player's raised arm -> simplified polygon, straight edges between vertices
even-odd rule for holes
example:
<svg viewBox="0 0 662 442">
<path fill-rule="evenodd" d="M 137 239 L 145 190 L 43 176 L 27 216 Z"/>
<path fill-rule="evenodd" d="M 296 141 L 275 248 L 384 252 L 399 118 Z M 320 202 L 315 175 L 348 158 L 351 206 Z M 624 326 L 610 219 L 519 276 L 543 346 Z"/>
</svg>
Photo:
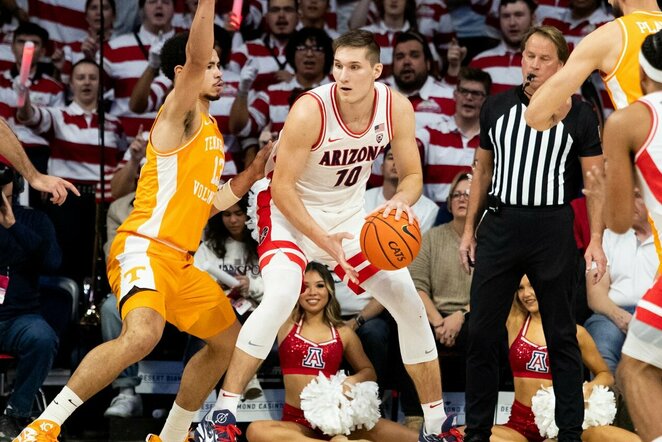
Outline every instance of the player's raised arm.
<svg viewBox="0 0 662 442">
<path fill-rule="evenodd" d="M 213 22 L 215 0 L 200 0 L 191 27 L 186 48 L 186 63 L 182 66 L 175 67 L 176 76 L 174 88 L 166 100 L 161 116 L 169 120 L 189 117 L 188 113 L 195 109 L 199 96 L 195 91 L 200 90 L 204 81 L 205 73 L 210 64 L 210 59 L 214 46 Z M 199 120 L 197 113 L 190 116 Z M 193 125 L 197 130 L 197 125 Z"/>
<path fill-rule="evenodd" d="M 386 205 L 384 212 L 396 209 L 396 220 L 402 211 L 406 211 L 410 220 L 415 218 L 411 208 L 421 196 L 423 183 L 420 157 L 415 136 L 415 123 L 414 112 L 410 101 L 397 92 L 393 91 L 392 113 L 397 119 L 397 124 L 393 128 L 393 138 L 390 142 L 399 176 L 399 182 L 396 193 Z"/>
<path fill-rule="evenodd" d="M 528 125 L 539 131 L 547 130 L 558 123 L 561 119 L 556 114 L 566 114 L 560 110 L 594 70 L 610 70 L 616 65 L 615 54 L 619 54 L 622 41 L 619 26 L 616 22 L 611 22 L 604 25 L 584 38 L 573 51 L 564 67 L 545 82 L 532 96 L 525 112 L 525 118 Z"/>
</svg>

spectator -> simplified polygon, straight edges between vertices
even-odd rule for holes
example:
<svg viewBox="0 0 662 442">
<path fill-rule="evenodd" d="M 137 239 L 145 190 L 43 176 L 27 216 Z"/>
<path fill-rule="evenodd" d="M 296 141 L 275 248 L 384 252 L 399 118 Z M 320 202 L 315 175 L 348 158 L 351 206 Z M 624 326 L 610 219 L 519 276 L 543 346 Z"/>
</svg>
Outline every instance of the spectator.
<svg viewBox="0 0 662 442">
<path fill-rule="evenodd" d="M 587 284 L 587 293 L 589 306 L 595 313 L 589 317 L 584 325 L 595 341 L 600 353 L 613 374 L 621 358 L 621 350 L 637 303 L 654 282 L 659 265 L 659 259 L 656 252 L 651 226 L 648 220 L 648 213 L 639 190 L 635 189 L 633 226 L 630 230 L 622 234 L 617 234 L 609 230 L 604 230 L 603 245 L 608 262 L 608 271 L 597 285 Z"/>
<path fill-rule="evenodd" d="M 479 0 L 461 1 L 453 0 L 448 2 L 448 8 L 453 28 L 455 29 L 459 44 L 467 48 L 466 61 L 472 60 L 475 55 L 479 53 L 492 48 L 498 44 L 499 40 L 494 38 L 493 33 L 491 28 L 487 26 L 487 18 L 495 0 Z M 419 21 L 423 28 L 423 14 L 434 17 L 434 5 L 429 5 L 427 9 L 418 8 Z M 443 8 L 438 7 L 439 11 Z"/>
<path fill-rule="evenodd" d="M 138 0 L 143 19 L 139 30 L 134 32 L 114 37 L 106 44 L 103 68 L 111 82 L 115 93 L 115 97 L 109 113 L 119 118 L 127 134 L 131 138 L 136 136 L 140 126 L 150 127 L 156 114 L 152 113 L 139 114 L 132 112 L 129 108 L 129 102 L 132 90 L 148 64 L 152 45 L 160 45 L 174 35 L 174 30 L 171 23 L 174 11 L 173 0 Z"/>
<path fill-rule="evenodd" d="M 113 33 L 117 35 L 121 35 L 133 32 L 140 27 L 140 21 L 139 12 L 136 6 L 136 0 L 116 0 L 117 11 L 116 18 L 114 25 Z"/>
<path fill-rule="evenodd" d="M 141 126 L 138 131 L 138 135 L 133 139 L 113 174 L 110 184 L 112 199 L 118 199 L 136 190 L 138 180 L 140 171 L 146 160 L 146 149 L 149 132 L 143 131 Z"/>
<path fill-rule="evenodd" d="M 249 41 L 232 53 L 230 64 L 230 69 L 237 73 L 241 73 L 244 79 L 247 75 L 255 79 L 251 87 L 257 91 L 266 90 L 269 85 L 290 80 L 293 76 L 292 69 L 287 63 L 285 48 L 289 39 L 294 32 L 298 21 L 298 7 L 297 0 L 268 0 L 268 7 L 265 19 L 268 33 L 262 38 Z"/>
<path fill-rule="evenodd" d="M 100 191 L 101 179 L 99 172 L 103 154 L 104 172 L 104 202 L 110 201 L 110 188 L 111 178 L 124 149 L 124 139 L 122 127 L 118 119 L 110 115 L 105 116 L 105 146 L 102 152 L 99 144 L 99 124 L 97 110 L 99 83 L 99 68 L 95 61 L 84 59 L 73 66 L 70 86 L 73 94 L 73 101 L 68 107 L 35 107 L 27 97 L 24 107 L 17 109 L 17 120 L 48 138 L 51 151 L 48 168 L 52 174 L 70 180 L 78 189 L 82 197 L 67 200 L 65 204 L 46 208 L 54 224 L 63 255 L 61 273 L 81 284 L 84 278 L 91 275 L 92 269 L 96 219 L 96 202 L 101 199 Z"/>
<path fill-rule="evenodd" d="M 64 87 L 45 72 L 48 67 L 38 62 L 45 53 L 45 48 L 48 44 L 49 38 L 46 30 L 35 24 L 27 22 L 20 25 L 15 31 L 12 46 L 12 51 L 16 60 L 12 69 L 4 72 L 0 79 L 0 115 L 6 119 L 23 145 L 29 158 L 39 172 L 46 173 L 49 154 L 49 144 L 46 139 L 25 126 L 16 123 L 15 116 L 15 109 L 17 105 L 17 92 L 13 89 L 18 82 L 18 75 L 21 67 L 23 48 L 26 42 L 31 41 L 35 46 L 35 50 L 29 77 L 28 89 L 31 102 L 37 106 L 50 106 L 55 107 L 64 105 Z M 42 196 L 31 190 L 29 203 L 33 206 L 40 204 Z"/>
<path fill-rule="evenodd" d="M 300 16 L 300 21 L 298 29 L 306 27 L 318 28 L 324 30 L 332 40 L 341 35 L 335 30 L 335 26 L 331 26 L 329 22 L 329 15 L 335 19 L 335 11 L 331 12 L 330 9 L 330 0 L 299 0 L 300 8 L 299 12 Z"/>
<path fill-rule="evenodd" d="M 460 366 L 453 366 L 453 371 L 461 373 L 459 382 L 464 386 L 464 357 L 467 331 L 471 276 L 464 273 L 457 258 L 446 251 L 458 248 L 465 223 L 469 196 L 470 178 L 468 173 L 460 173 L 453 178 L 448 196 L 450 203 L 448 209 L 454 219 L 449 223 L 433 228 L 424 234 L 419 254 L 409 267 L 412 278 L 425 307 L 427 316 L 434 333 L 439 352 L 451 348 L 459 352 L 462 357 L 452 359 L 453 363 Z M 405 380 L 401 387 L 402 406 L 405 417 L 405 425 L 418 431 L 423 422 L 423 414 L 413 385 Z M 444 366 L 444 359 L 439 358 L 445 383 L 448 385 L 448 373 Z"/>
<path fill-rule="evenodd" d="M 52 224 L 43 213 L 14 204 L 13 196 L 18 194 L 22 178 L 5 163 L 0 163 L 0 247 L 0 324 L 0 351 L 12 354 L 18 359 L 13 392 L 10 396 L 3 414 L 0 418 L 0 437 L 11 440 L 19 435 L 22 426 L 30 419 L 35 396 L 48 374 L 57 351 L 58 341 L 57 335 L 40 314 L 40 306 L 38 282 L 40 274 L 54 271 L 59 267 L 61 256 Z"/>
<path fill-rule="evenodd" d="M 416 0 L 416 6 L 417 28 L 432 44 L 432 46 L 437 53 L 441 55 L 445 54 L 454 39 L 456 35 L 455 27 L 452 18 L 445 0 Z M 477 0 L 482 2 L 483 0 Z"/>
<path fill-rule="evenodd" d="M 367 213 L 371 213 L 391 199 L 396 194 L 399 181 L 398 173 L 392 151 L 388 145 L 384 151 L 384 160 L 382 163 L 383 186 L 371 188 L 366 191 L 364 198 L 364 208 Z M 438 214 L 439 208 L 434 202 L 422 194 L 417 202 L 412 207 L 413 211 L 419 219 L 421 232 L 425 233 L 433 226 Z"/>
<path fill-rule="evenodd" d="M 232 105 L 230 120 L 230 130 L 234 133 L 248 137 L 256 142 L 260 133 L 269 127 L 273 140 L 277 139 L 279 133 L 282 128 L 291 105 L 299 94 L 306 90 L 328 83 L 333 59 L 332 41 L 323 30 L 316 28 L 302 28 L 294 33 L 288 42 L 285 50 L 288 63 L 294 68 L 295 74 L 291 80 L 271 85 L 265 90 L 253 95 L 252 100 L 248 104 L 248 92 L 251 86 L 248 78 L 242 78 L 237 96 Z M 253 157 L 257 149 L 257 145 L 248 146 L 247 156 Z"/>
<path fill-rule="evenodd" d="M 248 197 L 244 196 L 241 200 L 229 208 L 221 212 L 210 219 L 205 230 L 205 238 L 195 254 L 194 259 L 194 265 L 200 269 L 210 274 L 219 284 L 229 298 L 239 322 L 243 323 L 261 300 L 264 292 L 264 288 L 258 263 L 257 244 L 246 224 L 248 220 Z M 247 399 L 254 399 L 262 395 L 262 388 L 255 373 L 244 390 L 243 397 Z M 185 359 L 189 358 L 197 351 L 204 346 L 204 341 L 190 335 L 186 351 Z M 237 281 L 239 285 L 235 285 L 233 279 Z"/>
<path fill-rule="evenodd" d="M 0 71 L 5 71 L 11 69 L 15 62 L 15 58 L 12 51 L 12 43 L 14 30 L 18 27 L 20 23 L 30 21 L 27 12 L 16 4 L 15 0 L 4 0 L 0 2 Z"/>
<path fill-rule="evenodd" d="M 85 7 L 85 16 L 88 26 L 87 35 L 83 38 L 56 49 L 53 54 L 52 61 L 59 74 L 59 78 L 63 83 L 68 84 L 72 69 L 73 64 L 84 58 L 94 60 L 98 53 L 101 37 L 103 42 L 109 41 L 112 35 L 113 29 L 113 25 L 116 13 L 115 0 L 86 0 Z M 101 20 L 103 14 L 104 25 L 103 36 L 101 36 Z"/>
<path fill-rule="evenodd" d="M 85 4 L 79 0 L 28 0 L 28 13 L 30 21 L 44 28 L 49 33 L 50 39 L 55 47 L 60 47 L 63 45 L 84 40 L 87 33 L 87 24 L 85 18 Z M 47 46 L 49 54 L 53 48 Z"/>
<path fill-rule="evenodd" d="M 521 65 L 522 61 L 521 43 L 523 38 L 534 23 L 536 4 L 533 0 L 502 0 L 499 7 L 499 23 L 501 34 L 501 43 L 495 47 L 480 53 L 471 61 L 470 66 L 481 69 L 490 74 L 493 84 L 492 94 L 496 94 L 502 92 L 522 83 Z"/>
<path fill-rule="evenodd" d="M 141 416 L 143 411 L 141 395 L 136 394 L 135 387 L 139 385 L 142 380 L 138 376 L 139 367 L 137 363 L 126 368 L 111 384 L 113 389 L 118 390 L 118 394 L 112 399 L 103 416 L 124 418 Z M 104 246 L 104 254 L 107 255 L 118 228 L 128 216 L 133 209 L 133 204 L 136 194 L 132 192 L 112 202 L 108 210 L 106 226 L 107 232 L 107 240 Z M 101 332 L 103 342 L 107 342 L 117 338 L 120 334 L 122 329 L 122 321 L 117 306 L 117 298 L 111 292 L 102 303 L 100 308 Z"/>
<path fill-rule="evenodd" d="M 480 110 L 490 92 L 491 86 L 491 80 L 489 74 L 481 70 L 467 67 L 462 69 L 457 86 L 453 94 L 456 101 L 455 113 L 452 117 L 442 116 L 436 121 L 427 126 L 419 136 L 425 148 L 424 156 L 424 194 L 444 209 L 447 203 L 446 199 L 452 179 L 460 172 L 469 172 L 474 159 L 476 149 L 480 144 Z"/>
<path fill-rule="evenodd" d="M 552 370 L 548 353 L 546 336 L 536 295 L 528 276 L 523 276 L 513 301 L 506 325 L 508 337 L 510 366 L 515 380 L 515 396 L 509 420 L 506 424 L 492 427 L 492 440 L 505 441 L 514 441 L 524 439 L 535 442 L 541 442 L 546 439 L 541 436 L 531 408 L 533 395 L 542 387 L 552 387 Z M 599 385 L 610 387 L 614 385 L 614 377 L 601 357 L 591 337 L 582 326 L 575 326 L 577 339 L 580 347 L 582 360 L 593 376 L 593 380 L 583 386 L 583 395 L 586 402 L 593 391 L 593 387 Z M 604 425 L 590 427 L 580 432 L 582 441 L 593 442 L 611 441 L 616 442 L 641 442 L 640 438 L 632 433 L 616 427 Z"/>
<path fill-rule="evenodd" d="M 417 30 L 416 7 L 416 0 L 391 0 L 385 1 L 381 0 L 376 2 L 379 12 L 379 18 L 376 22 L 361 28 L 374 34 L 375 40 L 381 48 L 380 59 L 383 66 L 382 75 L 382 79 L 391 75 L 393 67 L 393 49 L 396 43 L 395 38 L 397 34 L 411 30 Z"/>
</svg>

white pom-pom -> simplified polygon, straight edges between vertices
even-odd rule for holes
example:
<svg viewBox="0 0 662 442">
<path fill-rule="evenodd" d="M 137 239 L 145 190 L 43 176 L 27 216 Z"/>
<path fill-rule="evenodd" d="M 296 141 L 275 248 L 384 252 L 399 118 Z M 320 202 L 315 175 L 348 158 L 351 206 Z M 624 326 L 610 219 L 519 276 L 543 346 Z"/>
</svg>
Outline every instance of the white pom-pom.
<svg viewBox="0 0 662 442">
<path fill-rule="evenodd" d="M 558 434 L 559 430 L 555 423 L 554 415 L 555 409 L 555 399 L 554 392 L 552 387 L 542 387 L 532 398 L 532 407 L 531 407 L 535 417 L 535 422 L 539 430 L 541 436 L 548 438 L 555 438 Z"/>
<path fill-rule="evenodd" d="M 354 424 L 350 401 L 343 392 L 343 384 L 346 378 L 344 373 L 340 372 L 328 378 L 321 373 L 306 386 L 301 393 L 301 408 L 305 417 L 314 428 L 318 428 L 325 434 L 332 436 L 340 434 L 349 435 Z"/>
<path fill-rule="evenodd" d="M 610 425 L 613 421 L 617 413 L 615 396 L 613 392 L 603 385 L 595 385 L 588 400 L 588 406 L 585 411 L 583 429 L 596 426 Z"/>
<path fill-rule="evenodd" d="M 259 241 L 259 234 L 257 226 L 257 196 L 261 191 L 266 189 L 269 185 L 270 179 L 264 178 L 255 182 L 249 191 L 246 225 L 251 232 L 251 235 L 255 241 Z"/>
<path fill-rule="evenodd" d="M 377 383 L 372 381 L 365 381 L 353 385 L 347 395 L 352 399 L 350 403 L 353 417 L 353 429 L 359 429 L 364 428 L 368 430 L 372 429 L 380 418 L 380 413 L 379 406 L 381 402 L 379 398 L 378 390 L 379 390 Z"/>
<path fill-rule="evenodd" d="M 617 411 L 616 406 L 615 395 L 606 387 L 602 385 L 595 385 L 588 400 L 588 406 L 585 410 L 584 415 L 583 430 L 591 427 L 609 425 L 613 422 Z M 550 438 L 555 438 L 558 434 L 558 428 L 555 423 L 554 418 L 555 399 L 554 392 L 552 387 L 542 387 L 532 399 L 532 410 L 535 416 L 535 422 L 542 436 Z"/>
</svg>

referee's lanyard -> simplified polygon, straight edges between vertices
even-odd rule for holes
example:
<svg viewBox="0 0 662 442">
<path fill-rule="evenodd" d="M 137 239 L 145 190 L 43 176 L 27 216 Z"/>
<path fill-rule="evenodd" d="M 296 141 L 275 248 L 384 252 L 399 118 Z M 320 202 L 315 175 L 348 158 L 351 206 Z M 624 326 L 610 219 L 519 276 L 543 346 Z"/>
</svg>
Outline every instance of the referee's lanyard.
<svg viewBox="0 0 662 442">
<path fill-rule="evenodd" d="M 9 284 L 9 266 L 7 266 L 6 273 L 6 275 L 0 275 L 0 304 L 3 304 L 5 299 L 6 292 Z"/>
</svg>

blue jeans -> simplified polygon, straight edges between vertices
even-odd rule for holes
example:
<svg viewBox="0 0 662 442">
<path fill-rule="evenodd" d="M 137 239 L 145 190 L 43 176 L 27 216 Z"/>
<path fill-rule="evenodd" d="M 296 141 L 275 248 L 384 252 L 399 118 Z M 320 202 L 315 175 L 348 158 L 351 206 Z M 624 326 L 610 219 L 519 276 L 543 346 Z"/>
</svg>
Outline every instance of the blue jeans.
<svg viewBox="0 0 662 442">
<path fill-rule="evenodd" d="M 601 314 L 595 313 L 587 319 L 584 326 L 595 341 L 598 351 L 606 362 L 611 372 L 615 373 L 618 364 L 621 358 L 621 351 L 626 335 L 607 317 Z M 626 306 L 622 308 L 633 315 L 636 306 Z"/>
<path fill-rule="evenodd" d="M 9 399 L 7 407 L 7 414 L 17 417 L 30 418 L 35 396 L 50 371 L 59 343 L 58 336 L 40 314 L 25 314 L 10 320 L 0 321 L 0 351 L 13 355 L 17 358 L 16 376 L 14 382 L 14 389 Z"/>
<path fill-rule="evenodd" d="M 110 294 L 103 302 L 100 309 L 101 327 L 102 340 L 105 342 L 115 339 L 120 335 L 122 328 L 122 321 L 117 306 L 116 295 Z M 112 387 L 116 389 L 138 386 L 141 381 L 138 375 L 138 364 L 136 363 L 126 368 L 112 383 Z"/>
</svg>

